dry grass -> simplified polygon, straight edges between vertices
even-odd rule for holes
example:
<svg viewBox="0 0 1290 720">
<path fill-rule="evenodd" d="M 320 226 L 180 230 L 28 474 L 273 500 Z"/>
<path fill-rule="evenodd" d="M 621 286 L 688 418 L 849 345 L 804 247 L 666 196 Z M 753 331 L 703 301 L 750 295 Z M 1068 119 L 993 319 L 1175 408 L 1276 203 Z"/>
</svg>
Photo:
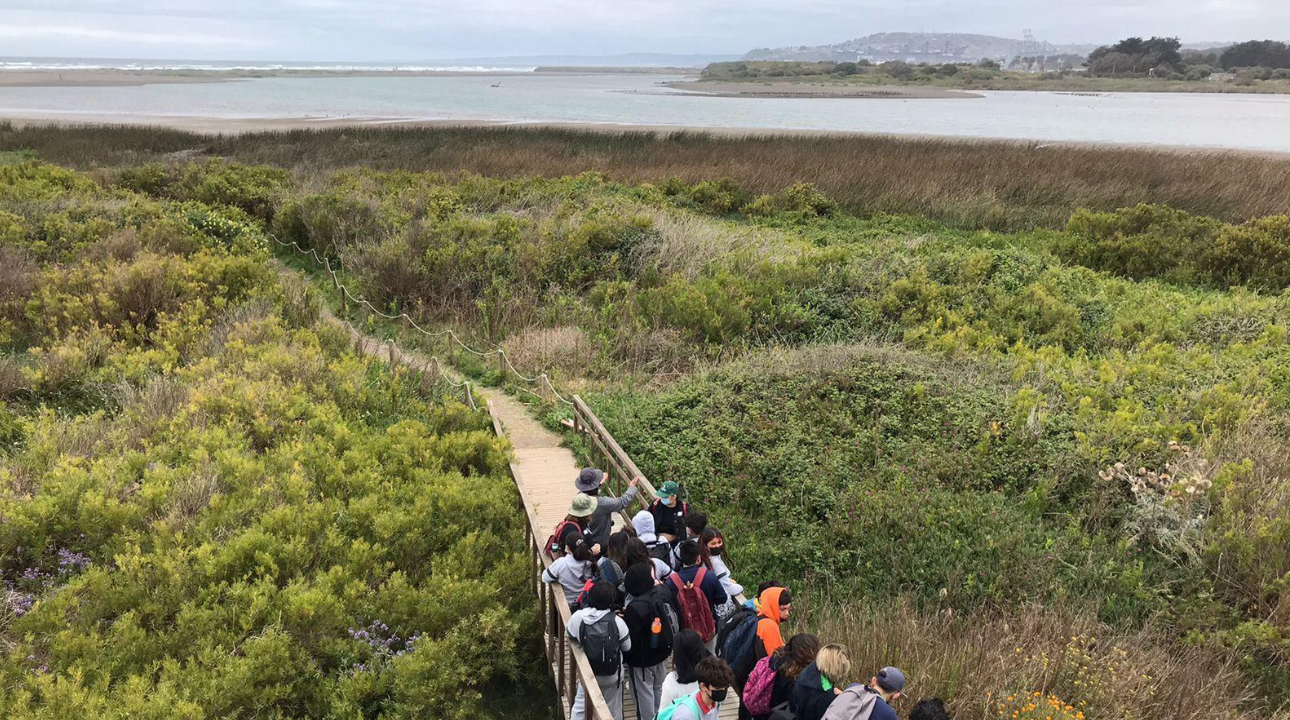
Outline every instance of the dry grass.
<svg viewBox="0 0 1290 720">
<path fill-rule="evenodd" d="M 514 364 L 524 372 L 557 372 L 564 376 L 580 377 L 590 374 L 597 358 L 595 349 L 583 330 L 575 326 L 550 328 L 529 328 L 507 339 L 504 343 L 504 348 Z"/>
<path fill-rule="evenodd" d="M 32 150 L 51 162 L 81 167 L 166 161 L 175 157 L 214 156 L 291 168 L 306 178 L 323 171 L 352 166 L 455 173 L 465 171 L 496 177 L 561 176 L 594 170 L 627 182 L 651 182 L 676 177 L 693 182 L 727 176 L 758 193 L 777 191 L 798 182 L 813 182 L 848 211 L 915 213 L 970 227 L 1015 227 L 1062 224 L 1075 208 L 1108 209 L 1151 201 L 1230 220 L 1290 212 L 1290 158 L 1273 155 L 983 141 L 829 135 L 730 136 L 688 131 L 668 134 L 539 128 L 347 128 L 210 136 L 163 129 L 112 127 L 13 127 L 0 123 L 0 150 Z"/>
<path fill-rule="evenodd" d="M 0 400 L 8 399 L 23 391 L 30 389 L 30 382 L 22 371 L 22 367 L 16 358 L 6 355 L 0 355 Z"/>
<path fill-rule="evenodd" d="M 867 681 L 878 668 L 895 664 L 907 673 L 909 696 L 903 703 L 907 708 L 920 698 L 938 696 L 947 700 L 957 720 L 995 720 L 997 702 L 1011 694 L 1055 695 L 1083 712 L 1089 720 L 1266 720 L 1273 710 L 1262 706 L 1229 657 L 1207 649 L 1182 647 L 1151 628 L 1118 632 L 1087 619 L 1040 607 L 1006 617 L 984 613 L 962 618 L 946 612 L 934 615 L 921 614 L 899 603 L 872 612 L 852 606 L 823 608 L 796 622 L 797 626 L 814 628 L 824 642 L 840 642 L 850 649 L 855 681 Z M 1275 717 L 1285 720 L 1284 711 Z"/>
<path fill-rule="evenodd" d="M 648 268 L 659 269 L 663 275 L 675 274 L 693 280 L 720 260 L 740 256 L 756 261 L 782 261 L 798 251 L 798 243 L 783 233 L 761 228 L 735 226 L 692 214 L 681 214 L 652 209 L 642 213 L 651 219 L 654 232 L 635 249 L 633 259 L 638 275 Z"/>
</svg>

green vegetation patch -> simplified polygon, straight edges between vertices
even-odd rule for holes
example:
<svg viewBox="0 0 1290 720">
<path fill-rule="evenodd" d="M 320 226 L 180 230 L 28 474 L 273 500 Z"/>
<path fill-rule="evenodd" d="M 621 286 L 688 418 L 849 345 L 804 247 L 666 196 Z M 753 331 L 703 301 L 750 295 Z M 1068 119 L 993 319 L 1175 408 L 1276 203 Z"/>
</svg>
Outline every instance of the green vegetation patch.
<svg viewBox="0 0 1290 720">
<path fill-rule="evenodd" d="M 125 189 L 105 190 L 82 175 L 31 163 L 0 168 L 0 273 L 0 492 L 0 712 L 6 717 L 233 717 L 486 718 L 530 671 L 535 631 L 513 486 L 506 472 L 506 452 L 486 417 L 422 389 L 413 379 L 353 353 L 345 333 L 318 321 L 316 294 L 277 279 L 261 227 L 240 201 L 155 200 Z M 246 179 L 254 186 L 273 173 L 216 170 L 216 175 Z M 191 192 L 205 196 L 214 176 L 204 170 Z"/>
</svg>

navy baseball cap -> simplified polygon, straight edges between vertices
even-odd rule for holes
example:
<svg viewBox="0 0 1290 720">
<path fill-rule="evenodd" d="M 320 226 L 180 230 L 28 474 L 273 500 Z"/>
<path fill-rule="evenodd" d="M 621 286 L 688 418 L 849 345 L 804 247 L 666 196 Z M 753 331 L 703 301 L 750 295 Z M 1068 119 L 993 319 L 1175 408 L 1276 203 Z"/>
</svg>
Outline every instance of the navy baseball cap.
<svg viewBox="0 0 1290 720">
<path fill-rule="evenodd" d="M 876 676 L 877 684 L 884 690 L 891 692 L 902 692 L 906 683 L 906 678 L 902 671 L 894 667 L 889 666 L 879 671 Z"/>
</svg>

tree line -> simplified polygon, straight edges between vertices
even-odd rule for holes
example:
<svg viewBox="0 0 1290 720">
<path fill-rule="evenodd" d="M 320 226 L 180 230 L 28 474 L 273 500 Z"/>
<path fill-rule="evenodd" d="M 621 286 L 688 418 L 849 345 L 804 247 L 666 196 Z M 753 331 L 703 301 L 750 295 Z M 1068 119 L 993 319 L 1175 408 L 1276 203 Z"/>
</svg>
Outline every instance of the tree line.
<svg viewBox="0 0 1290 720">
<path fill-rule="evenodd" d="M 1290 79 L 1290 44 L 1270 40 L 1250 41 L 1210 51 L 1183 50 L 1178 37 L 1130 37 L 1112 45 L 1099 47 L 1090 54 L 1086 65 L 1090 75 L 1111 77 L 1144 76 L 1172 79 L 1202 80 L 1217 70 L 1230 71 L 1246 69 L 1253 70 L 1256 79 L 1267 79 L 1284 75 Z"/>
</svg>

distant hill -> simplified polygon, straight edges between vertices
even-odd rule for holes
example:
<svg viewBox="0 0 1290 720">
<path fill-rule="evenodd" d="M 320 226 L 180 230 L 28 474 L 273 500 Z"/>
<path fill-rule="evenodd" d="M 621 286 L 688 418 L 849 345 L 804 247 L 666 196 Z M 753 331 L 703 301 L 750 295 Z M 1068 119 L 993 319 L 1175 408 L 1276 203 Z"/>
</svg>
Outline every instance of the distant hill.
<svg viewBox="0 0 1290 720">
<path fill-rule="evenodd" d="M 1002 59 L 1023 56 L 1074 54 L 1084 55 L 1096 48 L 1098 44 L 1074 44 L 1058 45 L 1040 41 L 1028 42 L 1024 40 L 985 35 L 956 33 L 879 33 L 831 45 L 755 49 L 745 55 L 744 60 L 852 61 L 862 59 L 875 61 L 898 60 L 917 62 L 975 62 L 984 58 Z"/>
<path fill-rule="evenodd" d="M 627 53 L 614 55 L 548 55 L 460 58 L 451 60 L 451 64 L 487 67 L 495 66 L 516 67 L 524 66 L 607 67 L 655 67 L 700 68 L 714 62 L 730 61 L 739 59 L 738 55 L 646 53 Z"/>
</svg>

